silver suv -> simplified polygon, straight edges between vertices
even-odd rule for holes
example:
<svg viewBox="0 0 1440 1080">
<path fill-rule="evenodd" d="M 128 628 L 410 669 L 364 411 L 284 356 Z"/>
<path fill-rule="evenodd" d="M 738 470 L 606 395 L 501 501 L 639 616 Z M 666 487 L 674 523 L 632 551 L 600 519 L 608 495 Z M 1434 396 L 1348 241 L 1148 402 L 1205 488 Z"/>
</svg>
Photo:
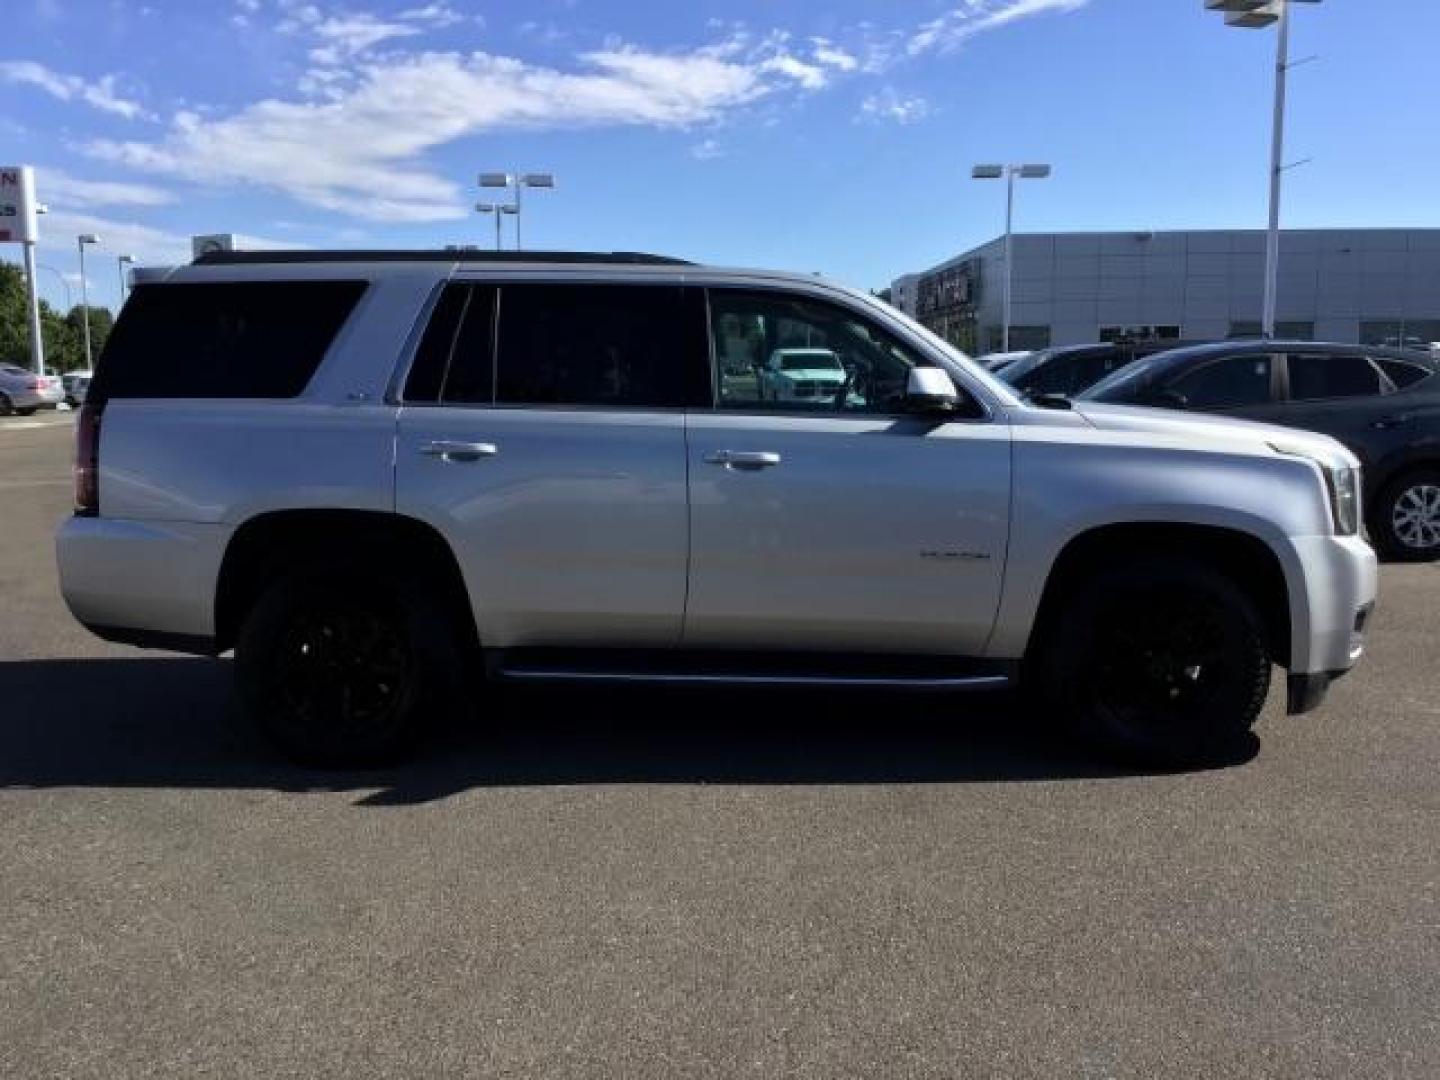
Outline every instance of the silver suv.
<svg viewBox="0 0 1440 1080">
<path fill-rule="evenodd" d="M 292 252 L 215 254 L 136 287 L 106 347 L 77 426 L 77 509 L 57 538 L 64 595 L 77 619 L 108 640 L 215 655 L 233 649 L 241 698 L 259 726 L 295 757 L 320 763 L 376 763 L 406 750 L 454 707 L 484 708 L 494 679 L 995 689 L 1022 682 L 1060 713 L 1123 753 L 1177 764 L 1209 760 L 1247 733 L 1266 697 L 1273 663 L 1287 668 L 1290 711 L 1314 708 L 1330 681 L 1356 663 L 1376 588 L 1376 559 L 1361 536 L 1357 460 L 1335 440 L 1286 429 L 1123 406 L 1032 405 L 889 305 L 812 277 L 705 267 L 652 256 Z M 763 372 L 789 349 L 833 354 L 835 376 L 822 394 L 770 394 Z"/>
</svg>

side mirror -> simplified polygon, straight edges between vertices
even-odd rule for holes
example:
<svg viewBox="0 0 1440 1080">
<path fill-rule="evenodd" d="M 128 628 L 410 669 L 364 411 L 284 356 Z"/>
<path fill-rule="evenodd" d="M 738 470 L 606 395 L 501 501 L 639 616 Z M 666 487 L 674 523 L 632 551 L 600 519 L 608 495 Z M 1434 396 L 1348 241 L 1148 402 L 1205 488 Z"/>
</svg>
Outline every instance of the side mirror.
<svg viewBox="0 0 1440 1080">
<path fill-rule="evenodd" d="M 955 386 L 947 372 L 938 367 L 917 367 L 909 369 L 905 397 L 905 405 L 910 411 L 924 413 L 939 412 L 948 413 L 957 410 L 960 398 Z"/>
</svg>

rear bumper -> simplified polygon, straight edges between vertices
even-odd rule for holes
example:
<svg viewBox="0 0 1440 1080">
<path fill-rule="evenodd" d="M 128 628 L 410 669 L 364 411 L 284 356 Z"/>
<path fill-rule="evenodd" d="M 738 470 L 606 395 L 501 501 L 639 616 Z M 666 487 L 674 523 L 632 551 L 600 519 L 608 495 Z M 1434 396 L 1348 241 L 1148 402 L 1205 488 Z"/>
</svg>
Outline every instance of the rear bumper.
<svg viewBox="0 0 1440 1080">
<path fill-rule="evenodd" d="M 221 561 L 232 529 L 224 525 L 73 517 L 61 524 L 56 541 L 62 595 L 75 618 L 98 635 L 110 641 L 183 651 L 210 651 L 204 643 L 214 638 L 214 599 Z"/>
<path fill-rule="evenodd" d="M 13 408 L 22 410 L 54 408 L 63 398 L 63 394 L 53 394 L 46 392 L 15 390 L 6 392 Z"/>
</svg>

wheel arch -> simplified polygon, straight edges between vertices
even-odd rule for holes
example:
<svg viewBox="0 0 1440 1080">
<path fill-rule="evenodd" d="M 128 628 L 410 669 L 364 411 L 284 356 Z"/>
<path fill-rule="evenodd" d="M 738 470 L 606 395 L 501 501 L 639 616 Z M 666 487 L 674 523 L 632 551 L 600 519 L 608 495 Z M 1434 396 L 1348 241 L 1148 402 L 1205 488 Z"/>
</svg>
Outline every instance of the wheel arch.
<svg viewBox="0 0 1440 1080">
<path fill-rule="evenodd" d="M 1409 472 L 1423 470 L 1440 471 L 1440 442 L 1418 446 L 1409 446 L 1396 451 L 1377 462 L 1365 475 L 1365 489 L 1369 504 L 1366 508 L 1367 512 L 1374 509 L 1374 505 L 1383 491 L 1398 478 Z"/>
<path fill-rule="evenodd" d="M 1294 640 L 1305 628 L 1295 625 L 1296 614 L 1292 583 L 1283 560 L 1265 540 L 1255 534 L 1231 527 L 1201 524 L 1157 522 L 1123 522 L 1094 526 L 1070 538 L 1053 561 L 1042 592 L 1026 651 L 1027 658 L 1042 645 L 1065 601 L 1089 573 L 1143 556 L 1183 554 L 1187 558 L 1206 562 L 1235 580 L 1254 600 L 1265 624 L 1269 653 L 1276 664 L 1291 666 Z"/>
<path fill-rule="evenodd" d="M 306 566 L 333 566 L 343 562 L 374 563 L 381 571 L 401 560 L 404 567 L 434 580 L 450 610 L 463 644 L 478 647 L 474 614 L 458 560 L 445 537 L 431 525 L 413 517 L 382 511 L 335 509 L 308 509 L 265 512 L 245 520 L 232 534 L 223 556 L 217 581 L 214 614 L 216 653 L 233 648 L 243 621 L 270 581 Z"/>
</svg>

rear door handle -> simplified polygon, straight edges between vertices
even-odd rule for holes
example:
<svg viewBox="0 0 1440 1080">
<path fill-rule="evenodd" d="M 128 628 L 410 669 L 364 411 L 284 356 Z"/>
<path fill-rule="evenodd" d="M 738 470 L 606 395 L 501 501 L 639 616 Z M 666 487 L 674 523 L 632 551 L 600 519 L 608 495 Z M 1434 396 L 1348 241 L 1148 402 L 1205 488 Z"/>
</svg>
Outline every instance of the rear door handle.
<svg viewBox="0 0 1440 1080">
<path fill-rule="evenodd" d="M 777 452 L 720 450 L 707 454 L 704 459 L 708 463 L 736 469 L 755 470 L 781 465 L 782 457 Z"/>
<path fill-rule="evenodd" d="M 437 457 L 448 462 L 473 462 L 485 457 L 496 456 L 500 450 L 494 443 L 435 440 L 421 444 L 418 452 L 426 456 Z"/>
</svg>

